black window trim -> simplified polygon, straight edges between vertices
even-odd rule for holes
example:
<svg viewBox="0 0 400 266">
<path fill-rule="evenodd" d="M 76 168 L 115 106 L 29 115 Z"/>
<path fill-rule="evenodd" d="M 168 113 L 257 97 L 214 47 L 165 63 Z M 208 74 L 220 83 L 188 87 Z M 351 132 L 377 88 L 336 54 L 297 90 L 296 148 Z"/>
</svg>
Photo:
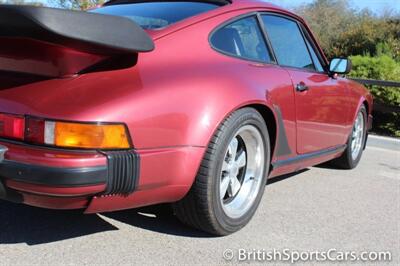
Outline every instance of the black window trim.
<svg viewBox="0 0 400 266">
<path fill-rule="evenodd" d="M 272 46 L 272 44 L 269 37 L 264 24 L 262 20 L 261 13 L 262 12 L 256 12 L 257 19 L 259 26 L 261 29 L 262 34 L 265 41 L 267 45 L 269 50 L 270 50 L 271 56 L 274 61 L 278 66 L 279 64 L 279 63 L 276 56 L 275 52 Z"/>
<path fill-rule="evenodd" d="M 322 72 L 315 69 L 315 64 L 312 57 L 307 44 L 305 41 L 305 35 L 303 31 L 303 24 L 298 21 L 297 19 L 287 15 L 281 13 L 268 11 L 260 11 L 256 13 L 258 13 L 261 20 L 263 27 L 264 33 L 269 41 L 269 37 L 264 24 L 261 17 L 264 15 L 266 15 L 280 17 L 290 20 L 296 23 L 301 34 L 309 55 L 312 63 L 313 63 L 314 67 L 315 70 L 291 66 L 280 64 L 278 59 L 276 58 L 274 49 L 271 43 L 271 46 L 275 59 L 278 65 L 284 68 L 299 70 L 303 72 L 315 73 L 324 74 L 329 74 L 326 70 L 326 63 L 322 64 L 324 71 Z M 315 46 L 314 42 L 307 38 L 313 47 L 314 44 Z M 317 55 L 318 57 L 319 55 L 319 49 Z"/>
<path fill-rule="evenodd" d="M 311 49 L 313 49 L 313 51 L 318 59 L 318 55 L 315 52 L 315 51 L 311 45 L 311 44 L 307 38 L 306 37 L 304 33 L 302 32 L 303 39 L 307 48 L 308 52 L 311 57 L 311 60 L 314 66 L 315 71 L 318 72 L 325 72 L 324 69 L 324 67 L 322 67 L 323 69 L 323 71 L 319 71 L 317 68 L 314 58 L 314 55 L 313 57 Z M 320 65 L 322 66 L 321 62 Z"/>
<path fill-rule="evenodd" d="M 249 13 L 243 14 L 230 19 L 221 24 L 211 31 L 208 38 L 208 42 L 212 49 L 220 53 L 229 57 L 251 62 L 260 63 L 264 65 L 278 65 L 275 55 L 270 44 L 269 40 L 266 36 L 263 29 L 263 25 L 260 20 L 258 16 L 259 12 L 254 11 Z M 212 40 L 213 35 L 219 30 L 242 19 L 248 18 L 249 17 L 254 17 L 263 39 L 271 58 L 271 61 L 256 60 L 256 59 L 235 55 L 217 48 L 213 45 Z"/>
<path fill-rule="evenodd" d="M 316 55 L 319 61 L 319 62 L 324 70 L 325 71 L 318 71 L 316 72 L 323 73 L 328 73 L 328 66 L 326 62 L 323 58 L 318 48 L 315 43 L 315 42 L 311 36 L 311 33 L 307 30 L 306 29 L 303 23 L 298 22 L 299 25 L 303 35 L 306 40 L 310 43 L 311 47 Z M 308 46 L 306 42 L 307 48 Z M 315 61 L 314 64 L 315 66 Z M 312 59 L 312 56 L 311 57 Z"/>
</svg>

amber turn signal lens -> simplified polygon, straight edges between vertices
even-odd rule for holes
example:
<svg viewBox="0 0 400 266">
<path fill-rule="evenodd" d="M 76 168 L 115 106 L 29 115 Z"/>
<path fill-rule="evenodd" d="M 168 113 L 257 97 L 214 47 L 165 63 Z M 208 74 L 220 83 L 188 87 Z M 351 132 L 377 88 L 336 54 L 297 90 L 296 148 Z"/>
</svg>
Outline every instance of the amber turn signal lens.
<svg viewBox="0 0 400 266">
<path fill-rule="evenodd" d="M 49 128 L 46 133 L 46 143 L 61 147 L 85 148 L 92 149 L 126 149 L 131 148 L 125 126 L 121 124 L 86 124 L 80 123 L 58 122 L 46 122 L 46 128 Z M 52 128 L 54 128 L 54 134 L 52 137 L 51 134 Z"/>
</svg>

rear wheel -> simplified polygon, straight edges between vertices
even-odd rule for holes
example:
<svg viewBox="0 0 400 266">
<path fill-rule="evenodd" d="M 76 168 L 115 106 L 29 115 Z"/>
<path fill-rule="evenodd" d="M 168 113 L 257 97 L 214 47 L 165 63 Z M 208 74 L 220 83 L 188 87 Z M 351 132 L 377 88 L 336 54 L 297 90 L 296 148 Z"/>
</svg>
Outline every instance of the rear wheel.
<svg viewBox="0 0 400 266">
<path fill-rule="evenodd" d="M 268 131 L 261 115 L 255 110 L 251 108 L 244 108 L 230 115 L 219 127 L 212 139 L 206 152 L 194 183 L 188 194 L 179 202 L 174 204 L 175 213 L 182 222 L 198 229 L 217 235 L 225 235 L 235 232 L 247 224 L 256 211 L 264 191 L 270 158 L 270 147 Z"/>
<path fill-rule="evenodd" d="M 344 169 L 351 169 L 355 168 L 358 164 L 361 158 L 363 151 L 366 139 L 367 127 L 367 113 L 366 109 L 364 105 L 362 105 L 358 113 L 354 123 L 352 131 L 350 135 L 347 143 L 347 147 L 343 154 L 339 158 L 335 159 L 331 162 L 334 166 Z"/>
</svg>

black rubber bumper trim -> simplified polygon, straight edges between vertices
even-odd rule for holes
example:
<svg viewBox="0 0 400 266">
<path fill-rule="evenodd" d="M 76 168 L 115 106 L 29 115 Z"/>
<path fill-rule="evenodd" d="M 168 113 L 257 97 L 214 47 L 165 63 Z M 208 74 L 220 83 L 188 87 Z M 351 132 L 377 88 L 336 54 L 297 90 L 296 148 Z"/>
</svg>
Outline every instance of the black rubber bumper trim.
<svg viewBox="0 0 400 266">
<path fill-rule="evenodd" d="M 109 195 L 121 195 L 126 196 L 134 192 L 137 187 L 139 179 L 140 167 L 140 156 L 133 150 L 129 150 L 127 151 L 104 151 L 103 154 L 107 157 L 108 165 L 108 169 L 107 188 L 104 194 Z"/>
<path fill-rule="evenodd" d="M 28 183 L 58 187 L 77 187 L 104 184 L 107 182 L 107 166 L 102 166 L 78 168 L 64 168 L 41 166 L 21 163 L 5 160 L 0 163 L 0 178 L 8 179 Z"/>
</svg>

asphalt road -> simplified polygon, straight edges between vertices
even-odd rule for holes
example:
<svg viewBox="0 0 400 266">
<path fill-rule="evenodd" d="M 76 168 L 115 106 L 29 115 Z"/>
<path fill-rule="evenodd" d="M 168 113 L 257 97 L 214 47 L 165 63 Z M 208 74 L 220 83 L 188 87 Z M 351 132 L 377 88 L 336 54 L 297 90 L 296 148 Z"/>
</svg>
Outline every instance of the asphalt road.
<svg viewBox="0 0 400 266">
<path fill-rule="evenodd" d="M 392 259 L 390 264 L 400 265 L 400 141 L 383 139 L 374 137 L 370 141 L 358 168 L 352 171 L 334 170 L 324 167 L 314 167 L 297 174 L 274 179 L 267 185 L 265 194 L 258 212 L 248 226 L 232 236 L 215 238 L 183 226 L 171 215 L 166 206 L 160 206 L 112 213 L 101 215 L 83 215 L 77 211 L 52 211 L 4 202 L 0 202 L 0 265 L 99 265 L 138 264 L 230 264 L 239 262 L 239 250 L 269 252 L 274 249 L 278 252 L 293 252 L 293 259 L 304 251 L 330 251 L 331 258 L 343 251 L 361 252 L 366 251 L 378 252 L 383 251 L 391 251 Z M 230 261 L 223 259 L 223 252 L 230 248 L 234 253 L 234 258 Z"/>
</svg>

